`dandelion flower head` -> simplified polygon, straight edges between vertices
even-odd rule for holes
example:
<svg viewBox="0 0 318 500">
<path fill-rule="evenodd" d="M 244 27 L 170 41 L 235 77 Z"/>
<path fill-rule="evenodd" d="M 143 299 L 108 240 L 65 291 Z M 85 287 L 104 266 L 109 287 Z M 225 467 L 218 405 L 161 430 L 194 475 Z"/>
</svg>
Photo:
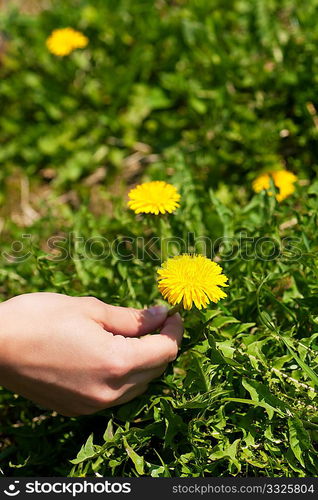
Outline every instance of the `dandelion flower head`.
<svg viewBox="0 0 318 500">
<path fill-rule="evenodd" d="M 269 190 L 270 186 L 270 179 L 272 178 L 275 186 L 278 190 L 276 197 L 277 201 L 281 202 L 289 196 L 295 191 L 295 182 L 297 181 L 297 177 L 291 172 L 283 169 L 282 170 L 274 171 L 262 174 L 256 178 L 253 182 L 252 186 L 255 192 L 259 192 L 263 190 Z M 273 193 L 269 191 L 268 194 L 272 195 Z"/>
<path fill-rule="evenodd" d="M 88 43 L 88 38 L 80 32 L 75 30 L 70 27 L 66 27 L 68 28 L 57 29 L 53 31 L 46 41 L 46 44 L 50 52 L 58 56 L 64 56 L 70 54 L 74 50 L 78 48 L 84 48 Z"/>
<path fill-rule="evenodd" d="M 211 302 L 217 303 L 221 299 L 227 296 L 220 287 L 226 287 L 228 279 L 222 272 L 222 268 L 216 263 L 202 255 L 194 255 L 184 254 L 166 260 L 158 271 L 158 286 L 160 291 L 163 296 L 172 306 L 182 302 L 184 309 L 191 309 L 194 304 L 198 309 L 205 308 Z"/>
<path fill-rule="evenodd" d="M 157 215 L 160 214 L 171 213 L 175 211 L 179 206 L 180 195 L 174 186 L 163 181 L 152 181 L 141 184 L 130 190 L 128 194 L 129 201 L 128 202 L 128 207 L 133 210 L 136 214 L 143 213 L 149 213 Z"/>
</svg>

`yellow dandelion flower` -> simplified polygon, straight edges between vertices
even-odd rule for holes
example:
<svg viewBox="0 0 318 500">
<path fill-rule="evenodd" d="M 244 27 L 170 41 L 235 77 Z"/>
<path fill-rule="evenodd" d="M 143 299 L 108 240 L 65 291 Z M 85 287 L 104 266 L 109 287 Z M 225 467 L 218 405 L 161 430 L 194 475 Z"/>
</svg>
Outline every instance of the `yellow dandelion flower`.
<svg viewBox="0 0 318 500">
<path fill-rule="evenodd" d="M 179 206 L 180 195 L 174 186 L 163 181 L 154 181 L 141 184 L 130 190 L 128 194 L 129 199 L 128 203 L 128 207 L 133 210 L 136 214 L 143 213 L 149 213 L 157 215 L 160 214 L 171 213 L 176 210 Z"/>
<path fill-rule="evenodd" d="M 257 193 L 261 192 L 262 190 L 266 190 L 270 188 L 270 176 L 267 172 L 266 174 L 262 174 L 255 179 L 252 184 L 253 190 Z"/>
<path fill-rule="evenodd" d="M 276 197 L 279 202 L 282 201 L 289 196 L 294 193 L 295 189 L 295 184 L 297 180 L 297 176 L 290 172 L 286 170 L 280 170 L 272 173 L 273 178 L 275 186 L 279 189 L 279 193 L 277 193 Z"/>
<path fill-rule="evenodd" d="M 283 169 L 282 170 L 274 171 L 262 174 L 255 179 L 252 184 L 254 191 L 258 193 L 263 190 L 268 190 L 270 187 L 270 178 L 272 178 L 274 183 L 278 190 L 276 197 L 277 201 L 282 201 L 289 196 L 295 191 L 295 185 L 294 185 L 297 180 L 297 176 L 291 172 Z M 270 191 L 267 193 L 271 196 L 274 194 Z"/>
<path fill-rule="evenodd" d="M 225 292 L 219 288 L 229 286 L 225 283 L 229 280 L 222 272 L 222 268 L 217 264 L 206 257 L 202 255 L 195 255 L 184 254 L 166 260 L 158 271 L 158 286 L 161 293 L 166 300 L 172 305 L 176 305 L 182 302 L 184 309 L 191 309 L 194 303 L 197 308 L 207 307 L 210 301 L 217 303 L 221 299 L 227 296 Z"/>
<path fill-rule="evenodd" d="M 88 38 L 80 32 L 68 27 L 69 28 L 58 29 L 54 30 L 48 38 L 47 37 L 46 43 L 48 50 L 52 53 L 58 56 L 64 56 L 70 54 L 74 50 L 78 48 L 84 48 L 88 43 Z"/>
</svg>

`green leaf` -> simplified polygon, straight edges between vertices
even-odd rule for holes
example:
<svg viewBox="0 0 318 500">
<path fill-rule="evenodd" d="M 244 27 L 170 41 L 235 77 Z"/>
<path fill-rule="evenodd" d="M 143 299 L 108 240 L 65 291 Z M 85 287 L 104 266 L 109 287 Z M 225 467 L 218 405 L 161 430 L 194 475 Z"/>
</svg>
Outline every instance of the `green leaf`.
<svg viewBox="0 0 318 500">
<path fill-rule="evenodd" d="M 226 398 L 222 399 L 225 401 L 241 403 L 263 408 L 266 410 L 268 414 L 270 419 L 272 418 L 275 411 L 278 411 L 272 407 L 268 404 L 264 402 L 260 402 L 254 401 L 251 399 L 226 397 Z"/>
<path fill-rule="evenodd" d="M 226 325 L 231 324 L 240 323 L 238 322 L 240 321 L 233 317 L 218 316 L 218 317 L 214 319 L 211 323 L 211 327 L 212 326 L 216 328 L 221 328 Z"/>
<path fill-rule="evenodd" d="M 300 419 L 295 416 L 288 418 L 289 437 L 289 441 L 291 449 L 296 458 L 301 464 L 305 468 L 304 456 L 304 452 L 310 450 L 311 446 L 310 438 L 308 433 L 304 427 Z"/>
<path fill-rule="evenodd" d="M 78 464 L 90 458 L 91 458 L 95 457 L 96 453 L 93 442 L 93 432 L 88 438 L 85 444 L 81 448 L 75 459 L 69 461 L 74 464 Z"/>
<path fill-rule="evenodd" d="M 145 463 L 144 458 L 136 453 L 131 447 L 128 443 L 126 437 L 123 437 L 123 441 L 125 449 L 127 453 L 127 454 L 134 464 L 137 472 L 140 475 L 144 475 L 144 467 Z"/>
<path fill-rule="evenodd" d="M 161 404 L 163 415 L 165 422 L 166 426 L 165 435 L 165 446 L 170 446 L 174 444 L 174 438 L 179 432 L 181 433 L 186 431 L 186 427 L 181 417 L 175 412 L 174 412 L 169 404 L 167 400 L 161 400 Z"/>
<path fill-rule="evenodd" d="M 281 400 L 271 393 L 267 387 L 263 384 L 259 382 L 250 379 L 242 378 L 242 384 L 249 393 L 253 401 L 258 403 L 265 408 L 267 412 L 270 419 L 272 419 L 275 411 L 282 417 L 286 415 L 286 411 L 287 409 L 285 405 Z"/>
<path fill-rule="evenodd" d="M 290 346 L 288 342 L 284 337 L 280 335 L 280 339 L 283 341 L 286 346 L 288 350 L 295 360 L 308 376 L 317 387 L 318 387 L 318 375 L 298 356 Z"/>
<path fill-rule="evenodd" d="M 192 362 L 191 371 L 196 374 L 195 375 L 196 382 L 196 386 L 200 386 L 202 391 L 206 392 L 209 390 L 210 386 L 210 381 L 209 377 L 207 373 L 203 362 L 204 358 L 203 356 L 193 351 L 191 353 L 191 358 Z"/>
<path fill-rule="evenodd" d="M 212 460 L 219 460 L 225 458 L 229 459 L 230 462 L 234 464 L 234 465 L 237 469 L 237 472 L 240 472 L 241 468 L 241 465 L 239 461 L 237 456 L 238 452 L 238 448 L 241 441 L 240 439 L 237 439 L 227 446 L 219 450 L 220 446 L 217 446 L 213 452 L 208 456 Z"/>
<path fill-rule="evenodd" d="M 107 427 L 104 433 L 103 438 L 105 442 L 109 442 L 112 441 L 114 436 L 113 431 L 113 423 L 111 418 L 108 422 Z"/>
</svg>

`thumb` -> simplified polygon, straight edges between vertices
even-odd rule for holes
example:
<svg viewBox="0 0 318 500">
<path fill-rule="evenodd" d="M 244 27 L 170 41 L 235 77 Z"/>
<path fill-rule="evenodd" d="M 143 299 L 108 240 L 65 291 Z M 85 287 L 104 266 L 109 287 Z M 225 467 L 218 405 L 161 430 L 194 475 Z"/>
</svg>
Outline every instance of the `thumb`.
<svg viewBox="0 0 318 500">
<path fill-rule="evenodd" d="M 98 322 L 108 331 L 116 335 L 121 335 L 129 337 L 145 335 L 154 331 L 161 327 L 167 318 L 168 309 L 165 305 L 153 306 L 147 309 L 140 310 L 132 308 L 119 307 L 106 304 L 101 301 L 99 301 L 98 307 L 95 308 L 93 318 Z"/>
</svg>

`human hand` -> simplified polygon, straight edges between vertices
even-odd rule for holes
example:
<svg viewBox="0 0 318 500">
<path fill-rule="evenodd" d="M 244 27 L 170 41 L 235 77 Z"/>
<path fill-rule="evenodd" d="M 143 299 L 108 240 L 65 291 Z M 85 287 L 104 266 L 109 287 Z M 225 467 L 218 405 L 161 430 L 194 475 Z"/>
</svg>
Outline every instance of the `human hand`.
<svg viewBox="0 0 318 500">
<path fill-rule="evenodd" d="M 167 318 L 167 309 L 161 306 L 140 310 L 109 305 L 92 297 L 73 297 L 52 293 L 32 293 L 15 297 L 0 304 L 0 384 L 9 389 L 47 408 L 53 409 L 66 416 L 74 416 L 93 413 L 102 409 L 127 402 L 146 390 L 149 382 L 163 373 L 168 363 L 176 358 L 183 331 L 181 317 L 177 315 Z M 160 328 L 160 333 L 155 335 L 145 335 Z"/>
</svg>

